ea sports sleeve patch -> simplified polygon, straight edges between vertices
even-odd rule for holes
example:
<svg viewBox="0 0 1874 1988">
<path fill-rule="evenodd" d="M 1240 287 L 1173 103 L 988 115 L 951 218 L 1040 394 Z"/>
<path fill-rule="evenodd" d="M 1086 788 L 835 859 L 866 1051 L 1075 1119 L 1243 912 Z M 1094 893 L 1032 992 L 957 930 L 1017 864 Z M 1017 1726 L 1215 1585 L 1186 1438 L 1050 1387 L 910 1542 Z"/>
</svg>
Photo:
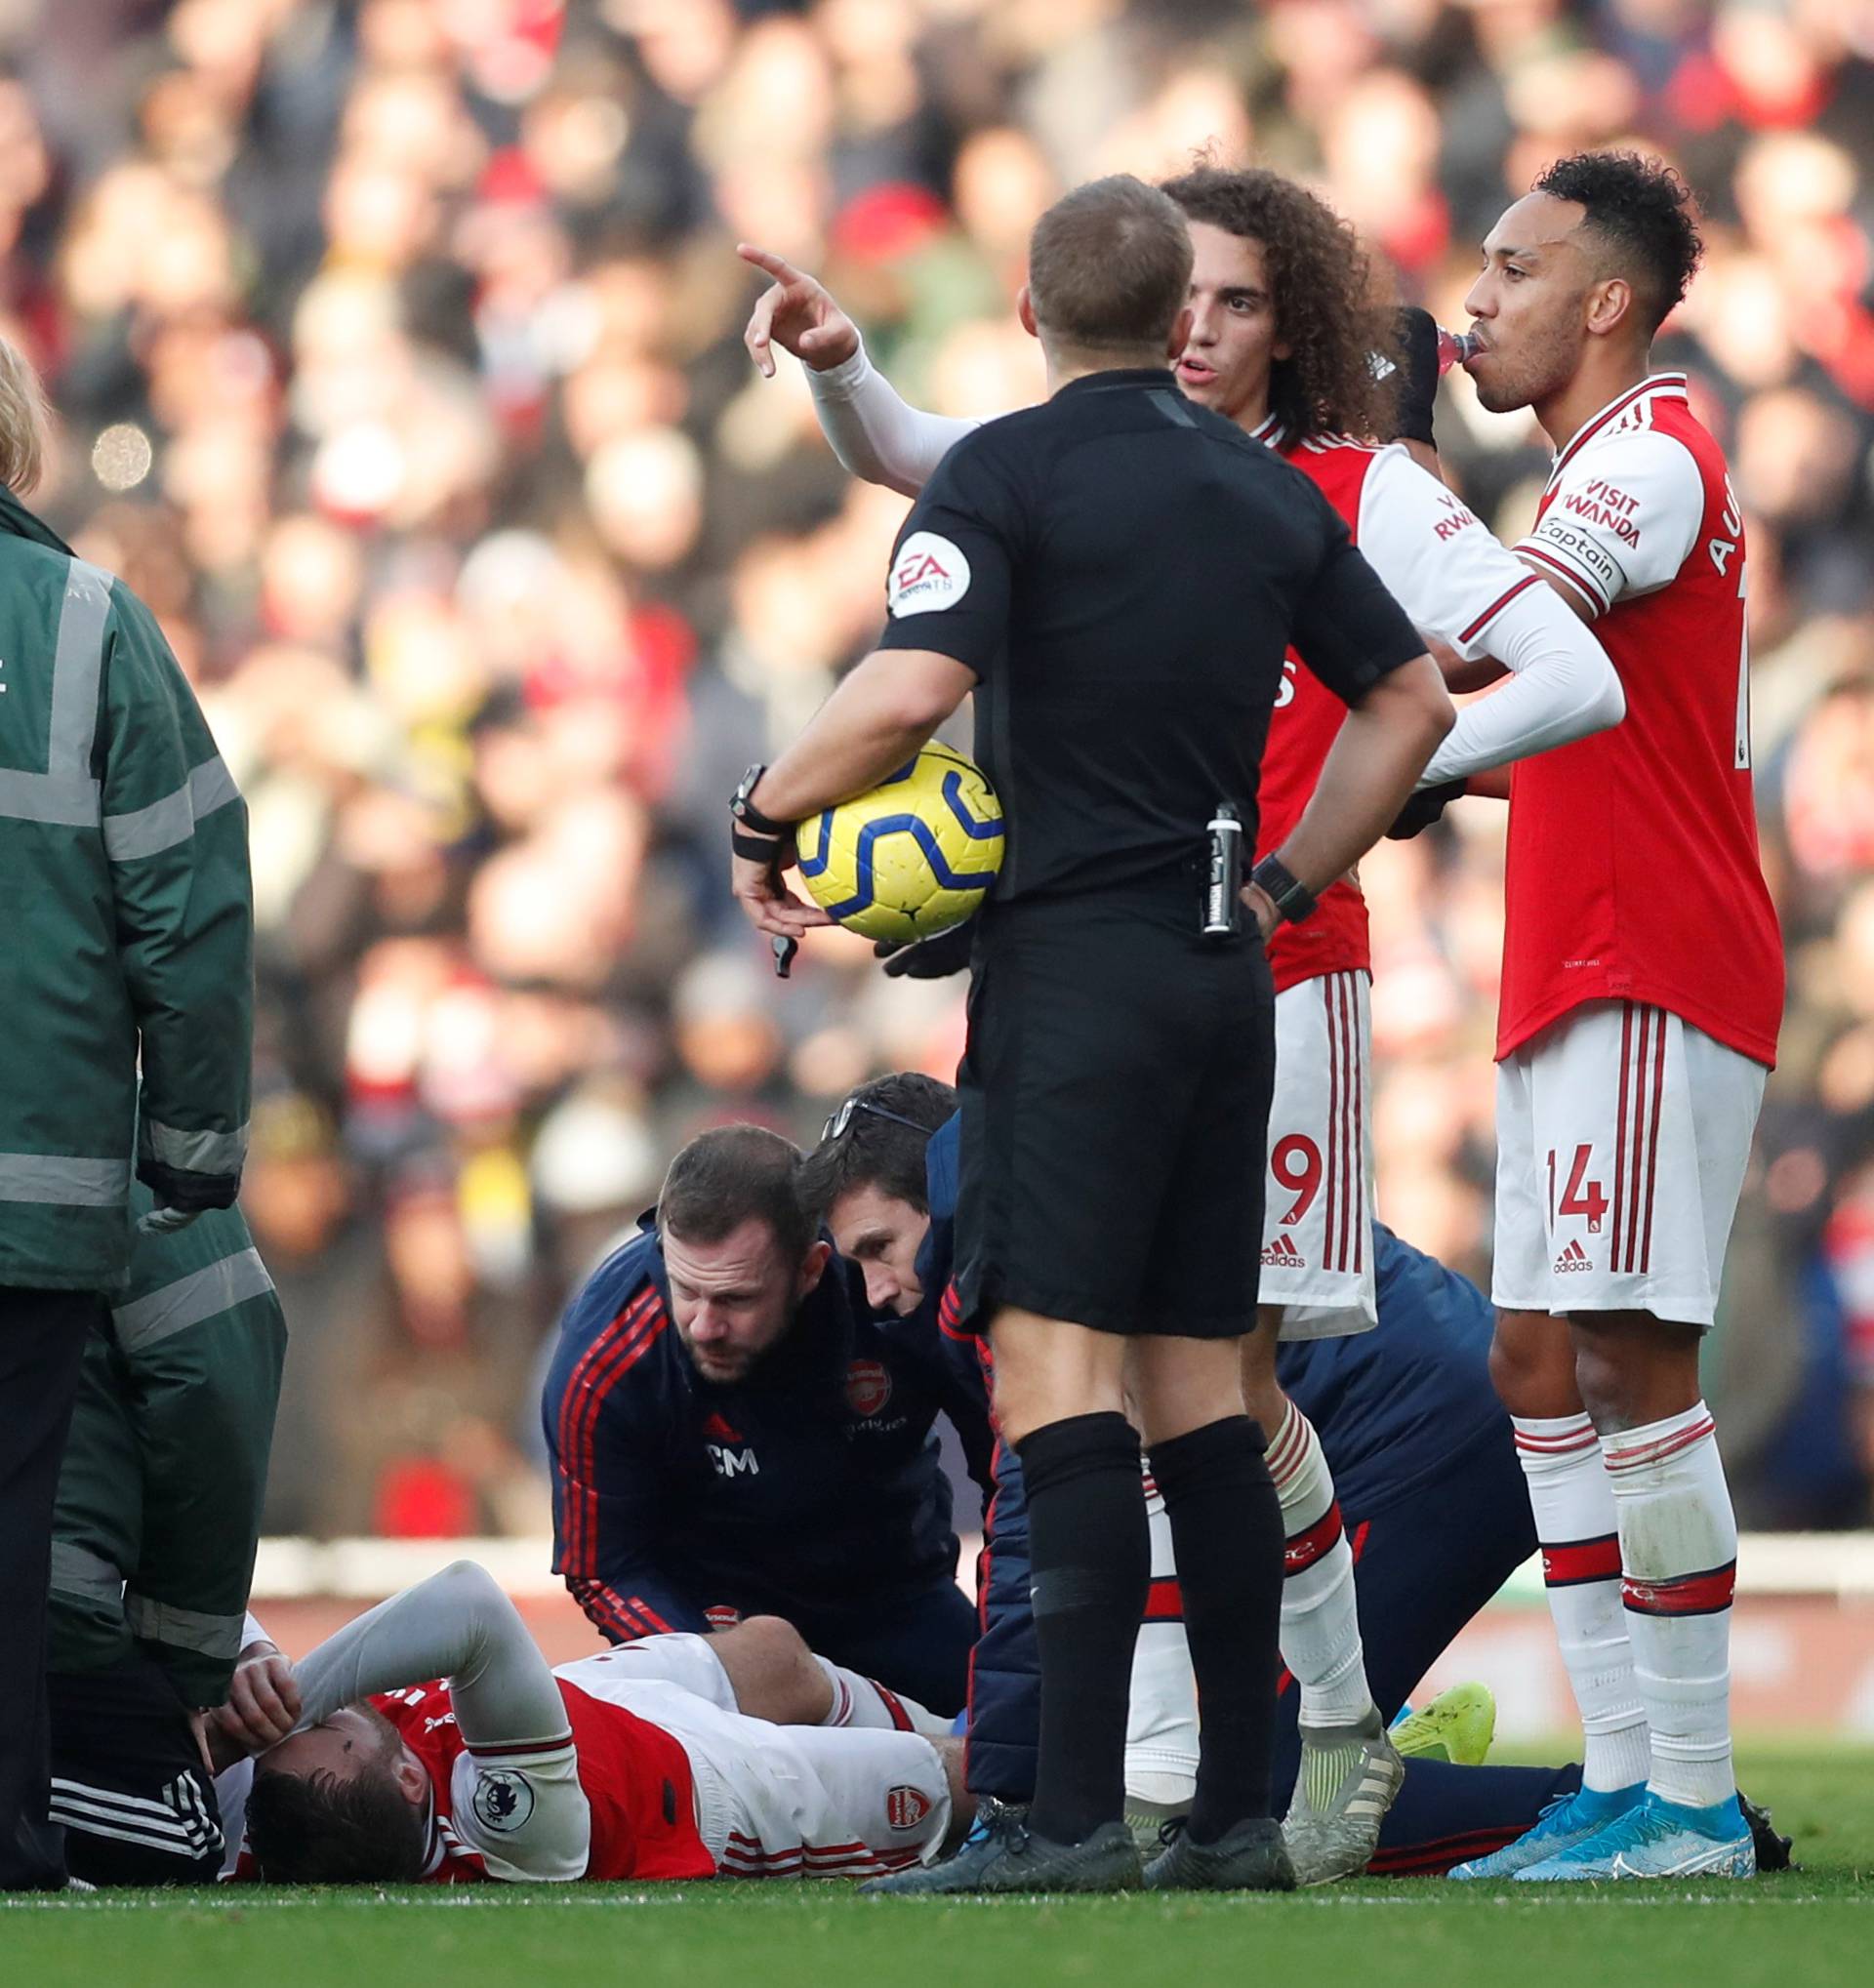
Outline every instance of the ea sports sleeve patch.
<svg viewBox="0 0 1874 1988">
<path fill-rule="evenodd" d="M 937 612 L 959 604 L 969 590 L 971 580 L 970 562 L 959 545 L 936 532 L 914 531 L 897 550 L 887 585 L 887 612 L 895 618 Z"/>
<path fill-rule="evenodd" d="M 1021 506 L 1010 469 L 989 430 L 980 430 L 951 450 L 905 523 L 886 573 L 887 623 L 877 644 L 882 649 L 917 649 L 948 656 L 983 678 L 996 667 L 1007 644 L 1014 560 L 1021 534 Z"/>
</svg>

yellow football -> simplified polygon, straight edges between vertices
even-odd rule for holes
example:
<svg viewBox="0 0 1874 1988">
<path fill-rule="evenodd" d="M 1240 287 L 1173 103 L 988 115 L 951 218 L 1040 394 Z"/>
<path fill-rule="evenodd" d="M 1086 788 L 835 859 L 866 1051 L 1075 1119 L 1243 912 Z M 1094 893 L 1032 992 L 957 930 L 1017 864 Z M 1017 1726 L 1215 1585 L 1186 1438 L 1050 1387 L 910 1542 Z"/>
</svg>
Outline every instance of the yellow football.
<svg viewBox="0 0 1874 1988">
<path fill-rule="evenodd" d="M 1000 803 L 980 771 L 963 755 L 941 744 L 931 744 L 874 790 L 797 824 L 795 837 L 800 874 L 812 899 L 841 924 L 876 940 L 911 943 L 949 929 L 972 914 L 996 877 L 1004 848 Z"/>
</svg>

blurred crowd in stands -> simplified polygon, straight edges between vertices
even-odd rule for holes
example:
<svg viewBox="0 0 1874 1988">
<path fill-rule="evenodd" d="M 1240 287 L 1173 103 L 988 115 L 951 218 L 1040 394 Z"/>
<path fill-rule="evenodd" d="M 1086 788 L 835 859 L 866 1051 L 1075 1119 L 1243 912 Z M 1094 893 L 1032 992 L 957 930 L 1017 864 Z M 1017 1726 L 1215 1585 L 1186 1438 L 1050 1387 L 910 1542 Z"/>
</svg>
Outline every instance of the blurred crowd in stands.
<svg viewBox="0 0 1874 1988">
<path fill-rule="evenodd" d="M 1789 939 L 1791 1003 L 1714 1349 L 1712 1383 L 1747 1524 L 1851 1523 L 1867 1517 L 1874 1448 L 1874 9 L 1863 0 L 0 0 L 0 315 L 46 370 L 64 432 L 38 508 L 151 603 L 191 675 L 250 803 L 263 988 L 248 1211 L 295 1332 L 268 1529 L 426 1534 L 542 1526 L 531 1423 L 540 1345 L 569 1285 L 652 1197 L 668 1152 L 704 1123 L 753 1116 L 807 1140 L 847 1086 L 882 1067 L 955 1068 L 961 986 L 885 983 L 862 941 L 823 934 L 784 988 L 727 900 L 724 800 L 743 765 L 781 745 L 874 634 L 900 499 L 849 484 L 820 441 L 797 368 L 759 382 L 738 340 L 756 283 L 732 251 L 749 238 L 823 272 L 905 393 L 947 412 L 1003 412 L 1040 392 L 1039 355 L 1011 317 L 1029 223 L 1060 187 L 1110 169 L 1162 176 L 1202 146 L 1305 176 L 1383 252 L 1400 294 L 1457 326 L 1480 236 L 1546 160 L 1584 145 L 1634 141 L 1680 163 L 1709 214 L 1707 264 L 1660 347 L 1726 446 L 1749 519 L 1757 767 L 1766 857 Z M 1380 1210 L 1416 1243 L 1487 1276 L 1502 812 L 1472 801 L 1433 834 L 1371 858 Z M 1504 536 L 1530 519 L 1547 454 L 1529 418 L 1486 416 L 1458 381 L 1440 412 L 1448 475 Z"/>
</svg>

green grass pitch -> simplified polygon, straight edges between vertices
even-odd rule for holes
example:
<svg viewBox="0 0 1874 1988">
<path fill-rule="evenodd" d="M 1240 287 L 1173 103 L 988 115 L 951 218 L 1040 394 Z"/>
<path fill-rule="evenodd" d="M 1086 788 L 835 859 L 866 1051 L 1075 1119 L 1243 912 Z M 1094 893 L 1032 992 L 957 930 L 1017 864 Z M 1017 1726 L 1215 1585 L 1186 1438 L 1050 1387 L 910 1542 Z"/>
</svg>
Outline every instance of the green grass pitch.
<svg viewBox="0 0 1874 1988">
<path fill-rule="evenodd" d="M 1463 1888 L 1434 1880 L 1366 1882 L 1285 1898 L 866 1901 L 832 1884 L 423 1888 L 387 1894 L 250 1889 L 64 1897 L 0 1904 L 0 1980 L 10 1988 L 92 1988 L 102 1980 L 151 1988 L 950 1988 L 1142 1982 L 1171 1988 L 1538 1988 L 1545 1983 L 1632 1983 L 1634 1988 L 1729 1988 L 1731 1983 L 1815 1988 L 1874 1982 L 1874 1751 L 1821 1748 L 1746 1756 L 1741 1778 L 1797 1839 L 1798 1871 L 1745 1885 L 1526 1894 L 1527 1887 Z"/>
</svg>

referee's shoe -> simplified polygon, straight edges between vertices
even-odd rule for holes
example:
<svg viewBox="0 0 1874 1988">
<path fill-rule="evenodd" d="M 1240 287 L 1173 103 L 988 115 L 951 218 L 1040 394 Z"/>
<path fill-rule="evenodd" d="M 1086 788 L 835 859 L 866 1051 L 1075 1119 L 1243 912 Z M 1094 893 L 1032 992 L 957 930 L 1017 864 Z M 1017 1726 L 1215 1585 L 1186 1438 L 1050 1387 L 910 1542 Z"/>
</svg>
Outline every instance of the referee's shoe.
<svg viewBox="0 0 1874 1988">
<path fill-rule="evenodd" d="M 1288 1891 L 1296 1888 L 1296 1878 L 1280 1824 L 1269 1818 L 1248 1819 L 1237 1825 L 1213 1845 L 1200 1845 L 1190 1838 L 1187 1819 L 1179 1818 L 1164 1830 L 1165 1846 L 1145 1869 L 1144 1887 L 1156 1890 L 1237 1890 Z"/>
</svg>

